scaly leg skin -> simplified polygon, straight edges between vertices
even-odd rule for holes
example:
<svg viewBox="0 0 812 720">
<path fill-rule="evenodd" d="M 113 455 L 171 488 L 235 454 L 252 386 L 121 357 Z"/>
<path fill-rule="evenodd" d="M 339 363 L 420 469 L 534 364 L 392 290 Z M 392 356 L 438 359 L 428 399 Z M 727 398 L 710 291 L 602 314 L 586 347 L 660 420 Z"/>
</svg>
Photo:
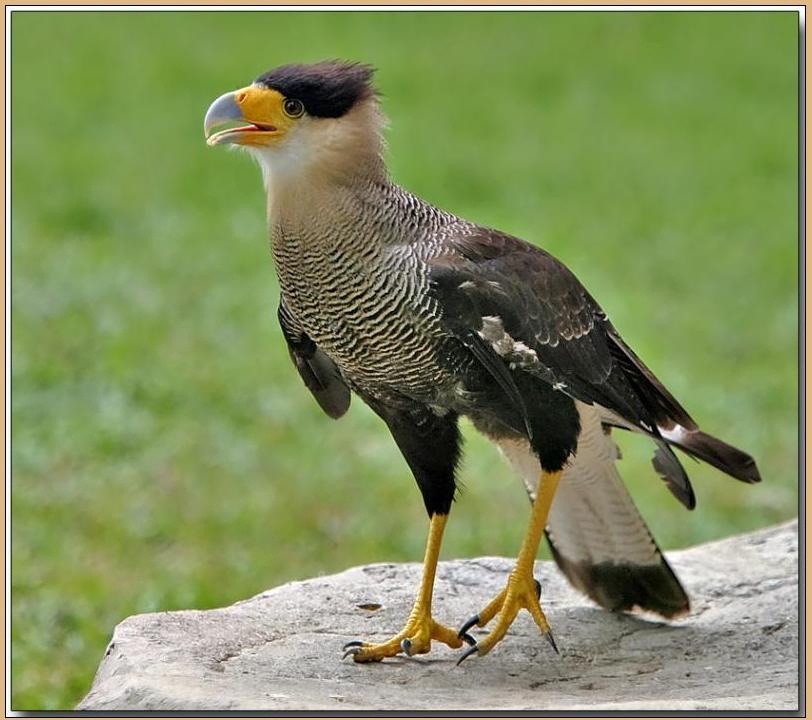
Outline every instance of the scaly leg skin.
<svg viewBox="0 0 812 720">
<path fill-rule="evenodd" d="M 394 656 L 402 652 L 409 656 L 428 653 L 430 649 L 432 640 L 437 640 L 455 649 L 462 647 L 462 640 L 455 631 L 436 622 L 431 615 L 433 588 L 442 537 L 448 515 L 433 514 L 431 519 L 424 563 L 424 570 L 421 585 L 412 610 L 403 630 L 385 642 L 379 644 L 363 643 L 355 640 L 344 646 L 344 657 L 351 655 L 354 661 L 359 663 L 380 661 L 385 658 Z"/>
<path fill-rule="evenodd" d="M 460 658 L 457 665 L 473 654 L 485 655 L 501 640 L 521 609 L 527 609 L 554 650 L 558 651 L 548 623 L 539 603 L 540 586 L 533 577 L 533 568 L 539 544 L 560 477 L 561 472 L 547 473 L 542 471 L 536 500 L 533 505 L 530 523 L 514 568 L 504 589 L 481 611 L 462 626 L 457 635 L 471 645 Z M 466 632 L 474 625 L 485 627 L 495 616 L 496 624 L 489 634 L 480 641 L 476 641 Z"/>
</svg>

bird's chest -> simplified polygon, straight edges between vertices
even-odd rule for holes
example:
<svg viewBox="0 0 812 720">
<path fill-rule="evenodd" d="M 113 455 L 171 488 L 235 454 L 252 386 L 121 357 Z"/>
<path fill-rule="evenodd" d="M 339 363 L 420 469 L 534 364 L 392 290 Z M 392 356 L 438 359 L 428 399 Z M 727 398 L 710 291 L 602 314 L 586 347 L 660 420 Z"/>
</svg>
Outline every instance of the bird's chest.
<svg viewBox="0 0 812 720">
<path fill-rule="evenodd" d="M 428 291 L 428 279 L 421 272 L 420 260 L 408 254 L 388 251 L 373 243 L 359 243 L 354 247 L 332 244 L 323 238 L 279 230 L 274 237 L 274 254 L 284 302 L 308 336 L 335 361 L 347 379 L 361 387 L 371 389 L 387 387 L 403 392 L 418 393 L 429 391 L 436 381 L 428 371 L 432 363 L 433 346 L 439 327 Z"/>
</svg>

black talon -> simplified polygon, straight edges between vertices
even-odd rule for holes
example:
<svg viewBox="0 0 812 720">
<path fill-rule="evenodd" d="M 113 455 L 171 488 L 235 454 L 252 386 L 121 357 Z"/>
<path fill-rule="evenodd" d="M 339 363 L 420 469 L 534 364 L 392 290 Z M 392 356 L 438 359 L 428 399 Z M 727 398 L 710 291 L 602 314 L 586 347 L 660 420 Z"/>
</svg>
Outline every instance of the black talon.
<svg viewBox="0 0 812 720">
<path fill-rule="evenodd" d="M 464 640 L 468 630 L 479 623 L 480 619 L 479 614 L 475 614 L 464 623 L 458 632 L 458 637 Z"/>
<path fill-rule="evenodd" d="M 544 633 L 545 638 L 547 639 L 553 649 L 556 653 L 556 654 L 560 655 L 560 652 L 558 648 L 554 638 L 551 631 L 548 631 Z"/>
<path fill-rule="evenodd" d="M 471 646 L 476 645 L 476 639 L 467 632 L 461 632 L 458 637 Z"/>
<path fill-rule="evenodd" d="M 541 584 L 538 580 L 534 578 L 535 589 L 536 591 L 537 600 L 539 600 L 541 595 Z"/>
<path fill-rule="evenodd" d="M 404 638 L 400 644 L 401 649 L 407 656 L 411 656 L 411 648 L 412 644 L 409 638 Z"/>
<path fill-rule="evenodd" d="M 342 660 L 350 656 L 354 656 L 362 652 L 362 648 L 358 646 L 354 646 L 349 648 L 344 652 L 342 656 Z"/>
<path fill-rule="evenodd" d="M 360 641 L 350 641 L 343 646 L 342 650 L 345 651 L 349 648 L 354 647 L 362 647 L 364 642 Z"/>
<path fill-rule="evenodd" d="M 479 649 L 477 645 L 475 644 L 469 648 L 461 655 L 456 664 L 458 666 L 470 656 L 475 653 L 478 653 Z"/>
</svg>

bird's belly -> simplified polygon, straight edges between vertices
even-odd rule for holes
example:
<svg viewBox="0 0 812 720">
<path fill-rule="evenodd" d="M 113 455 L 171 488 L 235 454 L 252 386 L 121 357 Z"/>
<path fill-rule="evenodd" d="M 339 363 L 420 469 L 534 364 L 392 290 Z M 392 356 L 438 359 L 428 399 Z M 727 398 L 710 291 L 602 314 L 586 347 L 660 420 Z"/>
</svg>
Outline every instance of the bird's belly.
<svg viewBox="0 0 812 720">
<path fill-rule="evenodd" d="M 435 366 L 431 337 L 422 334 L 420 329 L 409 323 L 388 326 L 384 323 L 372 325 L 358 324 L 356 317 L 335 316 L 331 326 L 314 327 L 314 340 L 337 364 L 345 376 L 355 384 L 370 390 L 387 388 L 416 398 L 434 394 L 439 373 Z"/>
<path fill-rule="evenodd" d="M 287 283 L 280 273 L 285 302 L 313 342 L 334 361 L 352 386 L 363 393 L 374 395 L 398 394 L 428 402 L 435 400 L 439 383 L 445 383 L 444 370 L 436 361 L 437 349 L 443 341 L 443 334 L 426 292 L 414 281 L 391 273 L 374 275 L 335 273 L 329 278 L 323 273 L 321 282 L 305 281 L 301 275 Z"/>
</svg>

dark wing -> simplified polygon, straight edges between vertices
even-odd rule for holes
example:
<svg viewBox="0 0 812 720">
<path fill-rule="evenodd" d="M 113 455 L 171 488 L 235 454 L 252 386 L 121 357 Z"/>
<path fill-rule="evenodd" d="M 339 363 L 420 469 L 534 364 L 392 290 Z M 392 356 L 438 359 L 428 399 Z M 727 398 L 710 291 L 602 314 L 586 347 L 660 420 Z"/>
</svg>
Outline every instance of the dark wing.
<svg viewBox="0 0 812 720">
<path fill-rule="evenodd" d="M 318 348 L 308 335 L 300 328 L 283 301 L 279 301 L 278 318 L 289 349 L 290 356 L 302 379 L 324 412 L 332 418 L 337 419 L 344 415 L 350 406 L 351 394 L 334 362 Z"/>
<path fill-rule="evenodd" d="M 671 427 L 676 423 L 689 431 L 697 427 L 687 413 L 623 341 L 602 310 L 570 270 L 548 253 L 516 238 L 492 230 L 477 229 L 448 241 L 452 252 L 435 261 L 432 272 L 436 293 L 447 321 L 456 333 L 473 331 L 482 334 L 484 317 L 498 317 L 506 333 L 535 351 L 539 364 L 537 368 L 522 368 L 540 375 L 575 398 L 588 403 L 597 403 L 611 410 L 633 425 L 656 434 L 656 426 Z"/>
<path fill-rule="evenodd" d="M 697 428 L 690 416 L 626 345 L 599 306 L 570 270 L 548 253 L 514 237 L 482 228 L 468 228 L 447 240 L 448 252 L 433 262 L 431 273 L 434 294 L 448 329 L 461 340 L 504 387 L 506 370 L 520 369 L 533 374 L 581 402 L 600 405 L 658 441 L 657 468 L 674 494 L 689 508 L 695 503 L 686 474 L 657 429 L 680 426 L 688 432 Z M 494 327 L 528 349 L 522 354 L 502 351 L 493 332 Z"/>
</svg>

